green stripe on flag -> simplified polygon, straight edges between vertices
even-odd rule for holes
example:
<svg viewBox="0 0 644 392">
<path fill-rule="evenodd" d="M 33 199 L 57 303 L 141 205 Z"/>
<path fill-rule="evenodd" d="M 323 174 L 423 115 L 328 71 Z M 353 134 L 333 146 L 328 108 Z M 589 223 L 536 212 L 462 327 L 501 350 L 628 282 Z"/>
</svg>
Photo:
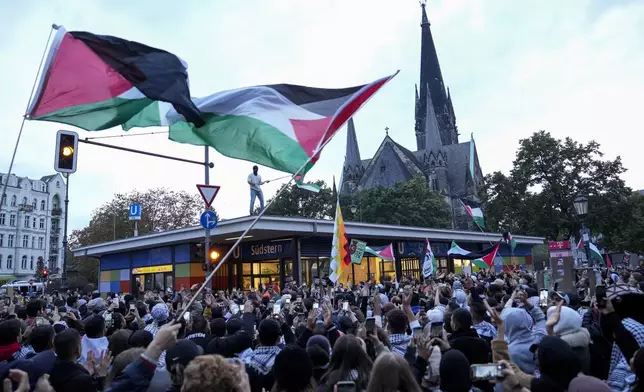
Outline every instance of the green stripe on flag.
<svg viewBox="0 0 644 392">
<path fill-rule="evenodd" d="M 486 269 L 490 267 L 484 260 L 480 259 L 476 259 L 471 262 L 480 269 Z"/>
<path fill-rule="evenodd" d="M 309 158 L 299 143 L 276 128 L 260 120 L 246 116 L 203 114 L 207 124 L 199 128 L 188 122 L 178 122 L 170 126 L 170 139 L 176 142 L 197 145 L 208 145 L 214 148 L 223 155 L 233 158 L 245 160 L 290 173 L 296 173 Z M 311 168 L 311 162 L 303 172 Z"/>
</svg>

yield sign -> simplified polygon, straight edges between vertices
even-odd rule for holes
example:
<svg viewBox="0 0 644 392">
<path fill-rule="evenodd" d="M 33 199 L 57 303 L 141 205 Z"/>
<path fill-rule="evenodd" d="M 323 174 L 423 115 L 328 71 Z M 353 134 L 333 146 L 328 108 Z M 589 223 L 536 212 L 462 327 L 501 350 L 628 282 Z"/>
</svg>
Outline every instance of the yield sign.
<svg viewBox="0 0 644 392">
<path fill-rule="evenodd" d="M 220 189 L 220 186 L 210 185 L 197 185 L 199 192 L 207 207 L 210 207 Z"/>
</svg>

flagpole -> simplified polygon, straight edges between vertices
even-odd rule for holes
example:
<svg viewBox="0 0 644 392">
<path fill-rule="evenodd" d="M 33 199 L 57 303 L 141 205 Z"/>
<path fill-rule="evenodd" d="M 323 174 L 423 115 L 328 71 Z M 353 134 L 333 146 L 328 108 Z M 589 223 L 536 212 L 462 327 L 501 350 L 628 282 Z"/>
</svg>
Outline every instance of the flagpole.
<svg viewBox="0 0 644 392">
<path fill-rule="evenodd" d="M 2 208 L 3 201 L 6 196 L 6 191 L 12 171 L 14 163 L 24 126 L 28 116 L 28 110 L 36 88 L 38 81 L 51 39 L 52 32 L 58 28 L 58 25 L 52 24 L 41 59 L 32 87 L 24 114 L 21 123 L 17 139 L 15 144 L 6 178 L 0 197 L 0 211 Z"/>
<path fill-rule="evenodd" d="M 288 187 L 291 182 L 307 167 L 314 157 L 318 155 L 321 150 L 329 143 L 332 138 L 328 138 L 319 148 L 316 152 L 312 154 L 307 160 L 295 173 L 291 175 L 289 180 L 282 186 L 271 200 L 269 200 L 264 209 L 260 211 L 250 224 L 239 237 L 217 264 L 209 273 L 206 278 L 197 291 L 192 297 L 186 306 L 184 306 L 182 311 L 174 320 L 180 320 L 207 286 L 208 286 L 219 269 L 228 259 L 232 254 L 234 250 L 247 235 L 250 231 L 257 223 L 268 209 Z"/>
</svg>

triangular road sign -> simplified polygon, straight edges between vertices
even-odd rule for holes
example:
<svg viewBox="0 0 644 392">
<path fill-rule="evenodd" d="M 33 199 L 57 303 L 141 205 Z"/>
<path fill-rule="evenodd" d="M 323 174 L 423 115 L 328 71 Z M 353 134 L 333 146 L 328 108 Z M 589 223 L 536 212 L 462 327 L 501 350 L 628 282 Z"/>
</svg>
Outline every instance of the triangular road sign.
<svg viewBox="0 0 644 392">
<path fill-rule="evenodd" d="M 207 207 L 210 207 L 220 189 L 220 186 L 210 185 L 197 185 L 199 192 Z"/>
</svg>

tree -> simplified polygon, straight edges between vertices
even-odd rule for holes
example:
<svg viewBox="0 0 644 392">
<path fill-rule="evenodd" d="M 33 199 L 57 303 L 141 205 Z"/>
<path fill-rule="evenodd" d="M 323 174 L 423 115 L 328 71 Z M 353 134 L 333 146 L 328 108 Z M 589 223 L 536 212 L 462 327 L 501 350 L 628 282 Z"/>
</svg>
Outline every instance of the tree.
<svg viewBox="0 0 644 392">
<path fill-rule="evenodd" d="M 133 203 L 141 204 L 142 216 L 138 224 L 138 230 L 140 234 L 164 231 L 198 225 L 199 214 L 203 211 L 203 202 L 197 194 L 191 194 L 184 191 L 174 191 L 162 188 L 148 190 L 144 192 L 135 191 L 125 194 L 116 194 L 110 202 L 104 204 L 93 212 L 88 226 L 82 229 L 72 231 L 69 241 L 72 248 L 126 238 L 133 236 L 133 222 L 129 220 L 129 205 Z"/>
<path fill-rule="evenodd" d="M 37 260 L 36 266 L 36 270 L 34 276 L 34 278 L 40 281 L 41 280 L 45 279 L 45 277 L 44 273 L 45 267 L 44 260 L 42 256 L 39 256 Z"/>
<path fill-rule="evenodd" d="M 135 191 L 125 194 L 116 194 L 110 202 L 104 204 L 93 212 L 88 226 L 82 229 L 72 231 L 69 238 L 69 243 L 71 248 L 101 243 L 133 236 L 133 222 L 129 221 L 129 206 L 132 202 L 141 204 L 142 216 L 138 224 L 139 234 L 164 231 L 197 225 L 199 216 L 203 209 L 203 202 L 199 196 L 182 191 L 178 192 L 162 188 L 148 190 L 144 192 Z M 98 260 L 86 257 L 71 258 L 71 251 L 68 255 L 68 271 L 78 274 L 80 280 L 86 278 L 85 282 L 96 283 L 99 269 Z M 79 281 L 79 286 L 84 283 Z"/>
<path fill-rule="evenodd" d="M 451 228 L 451 211 L 445 199 L 441 194 L 431 190 L 426 179 L 420 176 L 405 182 L 399 182 L 391 188 L 378 187 L 360 191 L 357 198 L 343 197 L 340 202 L 343 207 L 343 216 L 348 220 L 384 224 L 439 228 Z M 348 207 L 352 205 L 357 206 L 355 215 Z"/>
<path fill-rule="evenodd" d="M 538 131 L 529 138 L 520 140 L 520 145 L 509 176 L 498 171 L 486 176 L 483 191 L 486 220 L 489 229 L 493 231 L 509 230 L 523 234 L 544 236 L 550 240 L 566 239 L 571 235 L 577 235 L 580 223 L 572 204 L 577 195 L 585 195 L 589 200 L 588 226 L 592 229 L 594 234 L 602 233 L 608 247 L 616 246 L 615 239 L 620 236 L 621 226 L 630 210 L 631 191 L 619 176 L 626 171 L 619 156 L 613 160 L 604 160 L 598 142 L 578 143 L 570 138 L 556 139 L 547 131 Z"/>
<path fill-rule="evenodd" d="M 294 184 L 289 185 L 285 191 L 275 200 L 267 211 L 267 214 L 281 216 L 296 216 L 319 219 L 332 219 L 335 214 L 335 207 L 336 201 L 334 198 L 332 190 L 328 187 L 324 181 L 319 180 L 314 183 L 320 187 L 320 192 L 317 193 L 301 189 Z"/>
<path fill-rule="evenodd" d="M 422 176 L 406 182 L 397 183 L 393 188 L 375 188 L 360 191 L 357 196 L 341 196 L 341 206 L 344 219 L 348 221 L 362 221 L 370 223 L 446 228 L 451 226 L 451 216 L 448 205 L 440 194 L 431 191 L 426 180 Z M 333 219 L 335 215 L 336 200 L 331 189 L 327 187 L 323 180 L 315 183 L 321 187 L 320 193 L 316 193 L 300 189 L 293 185 L 289 186 L 267 210 L 267 214 L 282 216 L 296 216 L 321 219 Z M 355 215 L 351 210 L 351 206 L 356 206 L 356 211 Z"/>
</svg>

